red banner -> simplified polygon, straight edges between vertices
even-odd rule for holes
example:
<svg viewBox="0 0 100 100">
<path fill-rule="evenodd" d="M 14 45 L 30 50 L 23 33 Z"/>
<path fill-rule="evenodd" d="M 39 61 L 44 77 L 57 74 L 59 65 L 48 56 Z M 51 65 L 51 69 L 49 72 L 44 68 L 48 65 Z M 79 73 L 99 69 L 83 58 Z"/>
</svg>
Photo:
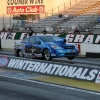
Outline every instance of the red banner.
<svg viewBox="0 0 100 100">
<path fill-rule="evenodd" d="M 44 13 L 45 9 L 44 5 L 34 5 L 30 6 L 7 6 L 7 14 L 19 14 L 32 13 L 32 14 L 35 13 Z"/>
</svg>

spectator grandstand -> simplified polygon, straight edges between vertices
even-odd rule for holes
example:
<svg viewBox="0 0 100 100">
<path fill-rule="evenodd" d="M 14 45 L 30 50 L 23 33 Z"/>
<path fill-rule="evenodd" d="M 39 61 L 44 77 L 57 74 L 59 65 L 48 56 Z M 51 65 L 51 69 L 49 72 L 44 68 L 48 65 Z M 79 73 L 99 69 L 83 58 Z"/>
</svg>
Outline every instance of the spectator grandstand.
<svg viewBox="0 0 100 100">
<path fill-rule="evenodd" d="M 98 11 L 100 8 L 100 0 L 80 0 L 82 1 L 75 4 L 72 6 L 68 7 L 64 7 L 64 10 L 60 11 L 61 14 L 62 12 L 62 16 L 61 18 L 57 17 L 59 16 L 59 13 L 55 13 L 51 15 L 53 16 L 46 16 L 46 18 L 42 19 L 41 19 L 37 22 L 33 23 L 29 23 L 29 24 L 26 23 L 24 27 L 26 28 L 28 27 L 32 27 L 35 33 L 36 32 L 41 32 L 48 27 L 48 31 L 52 32 L 56 32 L 56 29 L 58 29 L 58 32 L 61 33 L 63 29 L 64 31 L 65 29 L 65 33 L 68 33 L 72 28 L 73 33 L 75 29 L 77 26 L 80 31 L 80 34 L 86 33 L 86 29 L 91 30 L 93 34 L 94 33 L 99 33 L 100 25 L 98 21 L 98 19 L 100 16 L 98 16 Z M 63 20 L 65 19 L 64 15 L 67 11 L 69 15 L 69 20 L 67 21 Z M 18 28 L 19 27 L 21 26 L 17 24 Z"/>
</svg>

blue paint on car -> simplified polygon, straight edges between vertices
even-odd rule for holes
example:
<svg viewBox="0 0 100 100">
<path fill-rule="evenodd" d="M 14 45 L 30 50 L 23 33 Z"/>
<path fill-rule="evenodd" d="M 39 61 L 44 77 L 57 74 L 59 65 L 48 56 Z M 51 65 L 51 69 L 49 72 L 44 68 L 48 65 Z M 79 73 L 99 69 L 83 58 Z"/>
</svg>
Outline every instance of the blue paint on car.
<svg viewBox="0 0 100 100">
<path fill-rule="evenodd" d="M 79 55 L 79 51 L 77 46 L 75 44 L 71 44 L 67 43 L 65 38 L 58 37 L 56 36 L 42 35 L 40 36 L 31 36 L 26 38 L 20 42 L 19 43 L 15 43 L 14 47 L 15 55 L 19 57 L 41 57 L 45 59 L 46 60 L 51 60 L 53 58 L 66 57 L 70 60 L 74 59 L 75 57 Z"/>
</svg>

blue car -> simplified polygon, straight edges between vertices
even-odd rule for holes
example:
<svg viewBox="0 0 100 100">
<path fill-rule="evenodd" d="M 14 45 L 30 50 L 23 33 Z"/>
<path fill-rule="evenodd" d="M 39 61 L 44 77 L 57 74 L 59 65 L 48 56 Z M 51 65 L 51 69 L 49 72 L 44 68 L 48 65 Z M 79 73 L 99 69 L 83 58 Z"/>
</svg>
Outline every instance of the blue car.
<svg viewBox="0 0 100 100">
<path fill-rule="evenodd" d="M 66 43 L 66 39 L 64 38 L 59 37 L 55 36 L 47 35 L 42 35 L 40 36 L 31 36 L 26 38 L 19 43 L 15 43 L 14 48 L 15 56 L 20 57 L 31 58 L 42 57 L 44 59 L 49 61 L 50 60 L 53 58 L 66 57 L 70 60 L 74 59 L 76 55 L 77 56 L 79 55 L 79 51 L 76 45 L 72 44 Z"/>
</svg>

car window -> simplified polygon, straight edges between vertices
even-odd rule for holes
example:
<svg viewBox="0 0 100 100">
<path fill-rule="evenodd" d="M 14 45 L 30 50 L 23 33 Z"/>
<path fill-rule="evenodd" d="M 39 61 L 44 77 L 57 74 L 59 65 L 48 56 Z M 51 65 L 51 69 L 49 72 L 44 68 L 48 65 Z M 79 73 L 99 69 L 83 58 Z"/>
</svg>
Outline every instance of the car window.
<svg viewBox="0 0 100 100">
<path fill-rule="evenodd" d="M 28 43 L 29 39 L 30 38 L 26 38 L 21 42 Z"/>
<path fill-rule="evenodd" d="M 30 41 L 30 43 L 34 43 L 38 40 L 37 39 L 36 37 L 30 37 L 29 43 Z"/>
<path fill-rule="evenodd" d="M 42 41 L 47 42 L 52 42 L 54 40 L 61 39 L 59 37 L 55 36 L 41 36 Z"/>
</svg>

